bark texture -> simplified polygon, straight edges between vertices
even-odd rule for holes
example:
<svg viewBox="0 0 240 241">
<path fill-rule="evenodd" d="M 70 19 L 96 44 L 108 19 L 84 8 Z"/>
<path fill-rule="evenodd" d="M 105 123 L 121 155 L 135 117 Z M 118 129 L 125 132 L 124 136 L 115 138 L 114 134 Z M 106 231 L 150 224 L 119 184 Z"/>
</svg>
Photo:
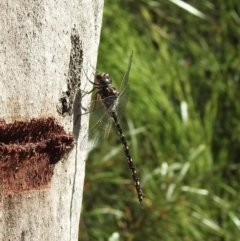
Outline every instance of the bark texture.
<svg viewBox="0 0 240 241">
<path fill-rule="evenodd" d="M 95 67 L 100 36 L 103 6 L 103 0 L 57 1 L 24 1 L 18 0 L 0 2 L 0 130 L 0 240 L 65 240 L 78 240 L 78 230 L 82 198 L 86 153 L 81 151 L 80 145 L 81 139 L 86 133 L 88 126 L 88 119 L 87 115 L 80 119 L 82 98 L 80 89 L 90 89 L 83 68 L 88 75 L 89 63 Z M 90 97 L 84 97 L 82 105 L 86 105 Z"/>
</svg>

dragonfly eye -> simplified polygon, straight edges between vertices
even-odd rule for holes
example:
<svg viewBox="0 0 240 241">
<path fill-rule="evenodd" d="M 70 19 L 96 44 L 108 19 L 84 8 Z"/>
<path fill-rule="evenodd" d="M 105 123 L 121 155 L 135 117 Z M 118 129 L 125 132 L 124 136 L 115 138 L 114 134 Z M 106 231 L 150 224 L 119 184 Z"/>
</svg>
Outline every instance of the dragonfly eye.
<svg viewBox="0 0 240 241">
<path fill-rule="evenodd" d="M 103 73 L 96 75 L 96 79 L 99 84 L 99 85 L 103 86 L 107 86 L 111 84 L 112 82 L 112 80 L 109 74 L 107 73 Z"/>
</svg>

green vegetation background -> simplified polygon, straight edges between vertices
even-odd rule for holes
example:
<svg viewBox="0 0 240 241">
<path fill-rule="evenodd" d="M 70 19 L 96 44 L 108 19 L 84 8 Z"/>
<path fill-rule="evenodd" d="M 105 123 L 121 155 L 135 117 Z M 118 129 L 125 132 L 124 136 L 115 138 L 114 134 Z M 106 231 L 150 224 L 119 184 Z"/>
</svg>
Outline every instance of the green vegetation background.
<svg viewBox="0 0 240 241">
<path fill-rule="evenodd" d="M 187 2 L 204 14 L 197 16 L 176 5 L 172 1 L 162 0 L 155 1 L 145 0 L 138 1 L 130 0 L 106 0 L 104 11 L 101 39 L 98 58 L 98 70 L 110 72 L 116 86 L 119 87 L 131 53 L 133 49 L 133 60 L 129 78 L 131 90 L 124 117 L 121 121 L 140 177 L 142 188 L 146 196 L 142 209 L 138 201 L 135 189 L 119 138 L 113 126 L 109 138 L 90 154 L 86 164 L 86 174 L 79 240 L 118 241 L 122 240 L 153 241 L 206 241 L 233 241 L 240 240 L 240 106 L 239 102 L 240 94 L 240 5 L 238 0 L 221 1 L 195 0 Z M 186 107 L 188 116 L 184 115 Z"/>
</svg>

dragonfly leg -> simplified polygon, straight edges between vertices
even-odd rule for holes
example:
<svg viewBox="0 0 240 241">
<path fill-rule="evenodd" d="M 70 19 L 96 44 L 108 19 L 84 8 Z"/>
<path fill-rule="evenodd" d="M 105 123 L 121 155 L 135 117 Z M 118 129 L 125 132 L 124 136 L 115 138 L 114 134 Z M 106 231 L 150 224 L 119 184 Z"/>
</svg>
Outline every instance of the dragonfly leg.
<svg viewBox="0 0 240 241">
<path fill-rule="evenodd" d="M 99 95 L 100 96 L 98 92 L 98 90 L 95 94 L 95 96 L 94 100 L 91 104 L 90 108 L 86 108 L 81 105 L 81 108 L 86 112 L 82 114 L 80 115 L 84 115 L 92 112 L 95 110 L 96 104 L 99 99 Z"/>
</svg>

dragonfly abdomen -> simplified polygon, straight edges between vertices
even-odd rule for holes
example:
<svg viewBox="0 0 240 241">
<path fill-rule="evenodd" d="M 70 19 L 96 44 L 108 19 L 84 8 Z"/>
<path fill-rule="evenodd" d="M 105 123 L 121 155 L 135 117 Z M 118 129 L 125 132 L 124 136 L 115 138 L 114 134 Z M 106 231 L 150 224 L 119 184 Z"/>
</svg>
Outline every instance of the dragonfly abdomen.
<svg viewBox="0 0 240 241">
<path fill-rule="evenodd" d="M 113 119 L 120 138 L 123 145 L 124 150 L 130 170 L 131 170 L 132 177 L 135 183 L 136 190 L 138 195 L 139 202 L 141 203 L 143 199 L 145 196 L 143 193 L 142 189 L 141 189 L 139 177 L 138 177 L 134 162 L 133 162 L 130 151 L 128 146 L 127 141 L 124 135 L 121 127 L 118 121 L 118 119 L 115 111 L 112 111 L 110 114 Z"/>
</svg>

